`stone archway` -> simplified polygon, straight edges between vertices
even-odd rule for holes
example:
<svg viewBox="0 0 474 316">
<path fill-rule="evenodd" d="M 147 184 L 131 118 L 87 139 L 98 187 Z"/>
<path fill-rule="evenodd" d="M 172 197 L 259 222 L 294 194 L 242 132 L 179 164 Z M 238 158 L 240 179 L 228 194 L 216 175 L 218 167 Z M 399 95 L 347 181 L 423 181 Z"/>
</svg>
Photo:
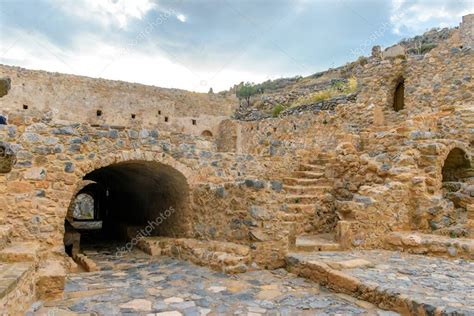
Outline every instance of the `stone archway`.
<svg viewBox="0 0 474 316">
<path fill-rule="evenodd" d="M 469 169 L 471 168 L 471 164 L 468 156 L 466 152 L 460 148 L 456 147 L 450 150 L 444 162 L 442 170 L 442 182 L 460 182 L 464 179 L 469 177 Z"/>
<path fill-rule="evenodd" d="M 441 173 L 442 173 L 442 188 L 443 196 L 452 202 L 457 212 L 458 221 L 464 222 L 468 218 L 472 218 L 473 214 L 472 205 L 474 205 L 474 199 L 471 195 L 472 188 L 474 185 L 474 174 L 470 160 L 465 150 L 458 147 L 451 148 L 444 161 Z"/>
<path fill-rule="evenodd" d="M 66 240 L 70 244 L 75 243 L 77 248 L 79 238 L 81 244 L 87 243 L 110 241 L 114 242 L 119 241 L 123 242 L 131 239 L 139 232 L 146 232 L 146 236 L 162 236 L 185 237 L 190 234 L 191 227 L 189 211 L 190 207 L 190 191 L 187 177 L 176 168 L 161 162 L 150 160 L 131 160 L 113 162 L 108 165 L 99 164 L 96 168 L 86 173 L 83 177 L 83 182 L 73 195 L 71 201 L 75 200 L 81 193 L 88 193 L 95 201 L 100 200 L 100 210 L 96 209 L 95 220 L 100 220 L 100 226 L 86 228 L 80 225 L 78 229 L 70 224 L 74 203 L 72 202 L 66 217 L 64 242 L 67 250 Z M 176 161 L 174 165 L 179 165 Z"/>
<path fill-rule="evenodd" d="M 201 134 L 201 136 L 206 137 L 213 137 L 213 136 L 212 132 L 208 130 L 204 130 Z"/>
</svg>

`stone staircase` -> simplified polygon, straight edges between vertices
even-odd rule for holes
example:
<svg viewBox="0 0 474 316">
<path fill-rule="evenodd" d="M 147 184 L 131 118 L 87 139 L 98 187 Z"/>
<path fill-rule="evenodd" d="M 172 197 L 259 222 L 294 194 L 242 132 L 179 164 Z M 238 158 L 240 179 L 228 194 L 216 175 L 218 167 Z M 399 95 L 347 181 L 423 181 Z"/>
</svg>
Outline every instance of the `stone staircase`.
<svg viewBox="0 0 474 316">
<path fill-rule="evenodd" d="M 0 315 L 11 315 L 22 314 L 31 304 L 35 299 L 49 299 L 61 297 L 64 287 L 66 273 L 61 261 L 53 260 L 40 261 L 40 243 L 28 241 L 23 242 L 13 241 L 11 239 L 12 228 L 7 225 L 0 225 Z"/>
<path fill-rule="evenodd" d="M 27 309 L 29 305 L 34 299 L 34 280 L 33 275 L 35 271 L 35 265 L 34 258 L 29 254 L 18 252 L 20 244 L 15 243 L 11 243 L 11 238 L 12 228 L 7 225 L 0 225 L 0 315 L 18 314 Z"/>
<path fill-rule="evenodd" d="M 329 153 L 321 153 L 316 158 L 305 163 L 300 164 L 298 170 L 293 172 L 292 176 L 283 179 L 283 188 L 287 194 L 285 200 L 287 207 L 286 212 L 292 215 L 295 223 L 293 233 L 294 237 L 290 237 L 290 248 L 297 251 L 318 251 L 339 250 L 340 246 L 335 240 L 335 236 L 334 232 L 330 232 L 317 233 L 314 226 L 319 226 L 309 224 L 314 220 L 316 211 L 316 205 L 325 200 L 325 195 L 331 192 L 333 188 L 333 180 L 328 166 L 334 158 Z M 306 225 L 301 225 L 301 223 L 306 223 Z M 332 214 L 324 214 L 327 216 Z"/>
<path fill-rule="evenodd" d="M 461 120 L 465 125 L 466 126 L 473 128 L 474 128 L 474 111 L 472 108 L 472 106 L 468 106 L 459 110 Z"/>
</svg>

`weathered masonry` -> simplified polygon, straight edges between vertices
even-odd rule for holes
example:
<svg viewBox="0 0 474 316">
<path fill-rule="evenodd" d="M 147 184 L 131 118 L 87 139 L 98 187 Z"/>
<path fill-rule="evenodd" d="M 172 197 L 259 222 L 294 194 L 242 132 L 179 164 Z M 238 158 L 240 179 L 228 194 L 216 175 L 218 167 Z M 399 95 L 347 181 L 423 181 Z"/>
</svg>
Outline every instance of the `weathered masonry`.
<svg viewBox="0 0 474 316">
<path fill-rule="evenodd" d="M 50 300 L 61 297 L 66 273 L 82 268 L 93 270 L 95 265 L 80 250 L 87 243 L 132 241 L 148 254 L 174 256 L 230 273 L 290 266 L 295 272 L 352 295 L 360 295 L 360 287 L 340 288 L 330 282 L 341 275 L 326 267 L 297 264 L 292 252 L 343 251 L 353 249 L 393 249 L 413 253 L 470 260 L 474 259 L 474 99 L 472 28 L 474 15 L 465 16 L 460 27 L 449 31 L 449 37 L 425 54 L 394 56 L 376 54 L 353 67 L 350 77 L 358 83 L 352 95 L 312 104 L 301 104 L 274 118 L 240 120 L 232 118 L 240 103 L 231 93 L 204 94 L 1 66 L 0 77 L 7 77 L 0 87 L 0 114 L 6 119 L 0 122 L 0 278 L 0 312 L 15 313 L 24 312 L 34 299 Z M 301 91 L 318 92 L 328 85 L 323 81 Z M 291 94 L 265 95 L 260 99 L 285 99 Z M 417 314 L 409 303 L 398 311 Z M 378 304 L 377 291 L 364 298 Z M 333 69 L 324 75 L 335 77 Z"/>
</svg>

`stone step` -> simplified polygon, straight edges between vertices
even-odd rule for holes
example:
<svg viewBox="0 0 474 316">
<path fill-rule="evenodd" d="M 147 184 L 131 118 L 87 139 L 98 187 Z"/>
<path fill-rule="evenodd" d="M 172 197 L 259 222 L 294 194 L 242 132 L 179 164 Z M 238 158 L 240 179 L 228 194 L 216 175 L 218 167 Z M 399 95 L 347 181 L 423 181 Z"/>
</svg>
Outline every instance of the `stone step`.
<svg viewBox="0 0 474 316">
<path fill-rule="evenodd" d="M 324 166 L 319 165 L 315 165 L 307 163 L 305 165 L 304 163 L 299 165 L 299 171 L 307 171 L 320 172 L 324 172 L 326 167 Z"/>
<path fill-rule="evenodd" d="M 0 251 L 0 262 L 6 262 L 10 263 L 17 262 L 32 262 L 36 263 L 38 260 L 38 255 L 40 248 L 40 244 L 36 242 L 13 242 L 8 244 L 5 248 Z"/>
<path fill-rule="evenodd" d="M 352 251 L 322 252 L 290 252 L 286 258 L 286 269 L 290 272 L 318 283 L 336 292 L 341 292 L 370 302 L 388 310 L 393 310 L 403 315 L 473 315 L 474 309 L 473 299 L 470 290 L 470 284 L 467 280 L 473 274 L 472 265 L 469 261 L 438 258 L 422 257 L 418 255 L 401 253 L 397 251 L 377 250 L 356 250 Z"/>
<path fill-rule="evenodd" d="M 0 262 L 0 315 L 22 315 L 24 311 L 28 309 L 28 308 L 35 298 L 34 295 L 34 278 L 33 276 L 35 268 L 34 264 L 30 262 L 12 263 L 6 263 Z"/>
<path fill-rule="evenodd" d="M 284 184 L 289 185 L 310 186 L 330 186 L 332 183 L 332 181 L 324 178 L 322 179 L 315 179 L 295 178 L 284 178 L 283 180 Z"/>
<path fill-rule="evenodd" d="M 287 212 L 292 214 L 299 213 L 310 214 L 314 213 L 315 207 L 315 205 L 313 204 L 287 204 Z"/>
<path fill-rule="evenodd" d="M 283 222 L 289 222 L 294 223 L 302 221 L 304 221 L 307 216 L 299 211 L 299 210 L 294 209 L 292 210 L 287 210 L 286 212 L 280 211 L 276 213 L 277 219 L 282 221 Z M 310 214 L 308 210 L 306 214 Z"/>
<path fill-rule="evenodd" d="M 8 225 L 0 225 L 0 250 L 6 247 L 10 240 L 11 233 L 12 231 L 12 227 Z"/>
<path fill-rule="evenodd" d="M 317 158 L 313 160 L 311 160 L 310 159 L 309 164 L 323 166 L 333 161 L 331 158 Z"/>
<path fill-rule="evenodd" d="M 322 199 L 320 195 L 288 195 L 285 197 L 285 201 L 286 203 L 297 204 L 313 204 Z"/>
<path fill-rule="evenodd" d="M 420 233 L 416 232 L 392 232 L 386 237 L 385 242 L 386 248 L 415 254 L 419 254 L 442 257 L 454 257 L 474 260 L 474 239 L 466 238 L 454 238 L 447 236 Z"/>
<path fill-rule="evenodd" d="M 315 251 L 336 251 L 341 250 L 340 244 L 335 241 L 334 234 L 321 234 L 317 235 L 305 235 L 296 237 L 295 250 L 298 251 L 306 251 L 310 252 Z"/>
<path fill-rule="evenodd" d="M 323 193 L 330 192 L 332 189 L 332 187 L 327 185 L 304 186 L 298 185 L 283 185 L 283 188 L 287 193 L 292 194 L 311 194 L 318 193 L 322 194 Z"/>
<path fill-rule="evenodd" d="M 322 172 L 304 171 L 294 171 L 293 173 L 293 177 L 296 178 L 314 179 L 318 179 L 324 177 L 324 173 Z"/>
<path fill-rule="evenodd" d="M 47 260 L 42 262 L 38 270 L 36 277 L 36 295 L 38 299 L 44 300 L 48 300 L 61 299 L 63 296 L 64 286 L 65 288 L 66 271 L 61 261 L 53 260 Z"/>
<path fill-rule="evenodd" d="M 324 152 L 317 154 L 317 159 L 332 159 L 334 156 L 334 154 Z"/>
<path fill-rule="evenodd" d="M 460 109 L 458 112 L 463 116 L 474 116 L 474 111 L 472 109 L 468 108 L 464 109 Z"/>
<path fill-rule="evenodd" d="M 198 265 L 207 266 L 215 270 L 227 273 L 242 273 L 247 271 L 250 260 L 250 248 L 247 246 L 229 242 L 215 241 L 208 241 L 186 238 L 151 237 L 141 238 L 137 246 L 142 250 L 152 256 L 157 256 L 164 255 L 190 261 Z"/>
</svg>

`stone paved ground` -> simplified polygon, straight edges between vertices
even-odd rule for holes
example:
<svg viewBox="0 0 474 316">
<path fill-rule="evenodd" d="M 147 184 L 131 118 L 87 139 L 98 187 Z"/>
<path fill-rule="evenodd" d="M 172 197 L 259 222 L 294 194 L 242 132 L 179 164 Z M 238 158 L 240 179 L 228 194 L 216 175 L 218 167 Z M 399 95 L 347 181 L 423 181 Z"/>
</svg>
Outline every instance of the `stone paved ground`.
<svg viewBox="0 0 474 316">
<path fill-rule="evenodd" d="M 400 293 L 417 302 L 437 306 L 446 306 L 445 310 L 447 313 L 456 312 L 460 315 L 474 315 L 474 262 L 461 259 L 456 260 L 407 254 L 397 252 L 377 250 L 369 250 L 365 251 L 339 252 L 315 252 L 307 254 L 299 253 L 290 255 L 306 262 L 312 260 L 326 262 L 335 262 L 353 259 L 364 259 L 374 263 L 373 267 L 346 269 L 342 271 L 357 278 L 367 285 L 369 282 L 377 284 L 379 290 L 395 294 Z"/>
<path fill-rule="evenodd" d="M 377 315 L 391 315 L 392 313 L 379 310 L 369 303 L 358 301 L 348 296 L 331 293 L 314 283 L 287 273 L 284 269 L 272 271 L 257 271 L 236 275 L 226 275 L 182 261 L 165 257 L 151 258 L 136 250 L 133 255 L 118 259 L 108 254 L 89 252 L 89 257 L 95 259 L 103 270 L 99 272 L 72 274 L 67 278 L 64 300 L 47 303 L 34 314 L 58 315 L 64 311 L 83 313 L 97 313 L 101 315 L 146 315 L 150 314 L 165 315 Z M 175 312 L 166 314 L 159 314 L 165 312 Z M 119 267 L 124 269 L 115 271 Z"/>
</svg>

